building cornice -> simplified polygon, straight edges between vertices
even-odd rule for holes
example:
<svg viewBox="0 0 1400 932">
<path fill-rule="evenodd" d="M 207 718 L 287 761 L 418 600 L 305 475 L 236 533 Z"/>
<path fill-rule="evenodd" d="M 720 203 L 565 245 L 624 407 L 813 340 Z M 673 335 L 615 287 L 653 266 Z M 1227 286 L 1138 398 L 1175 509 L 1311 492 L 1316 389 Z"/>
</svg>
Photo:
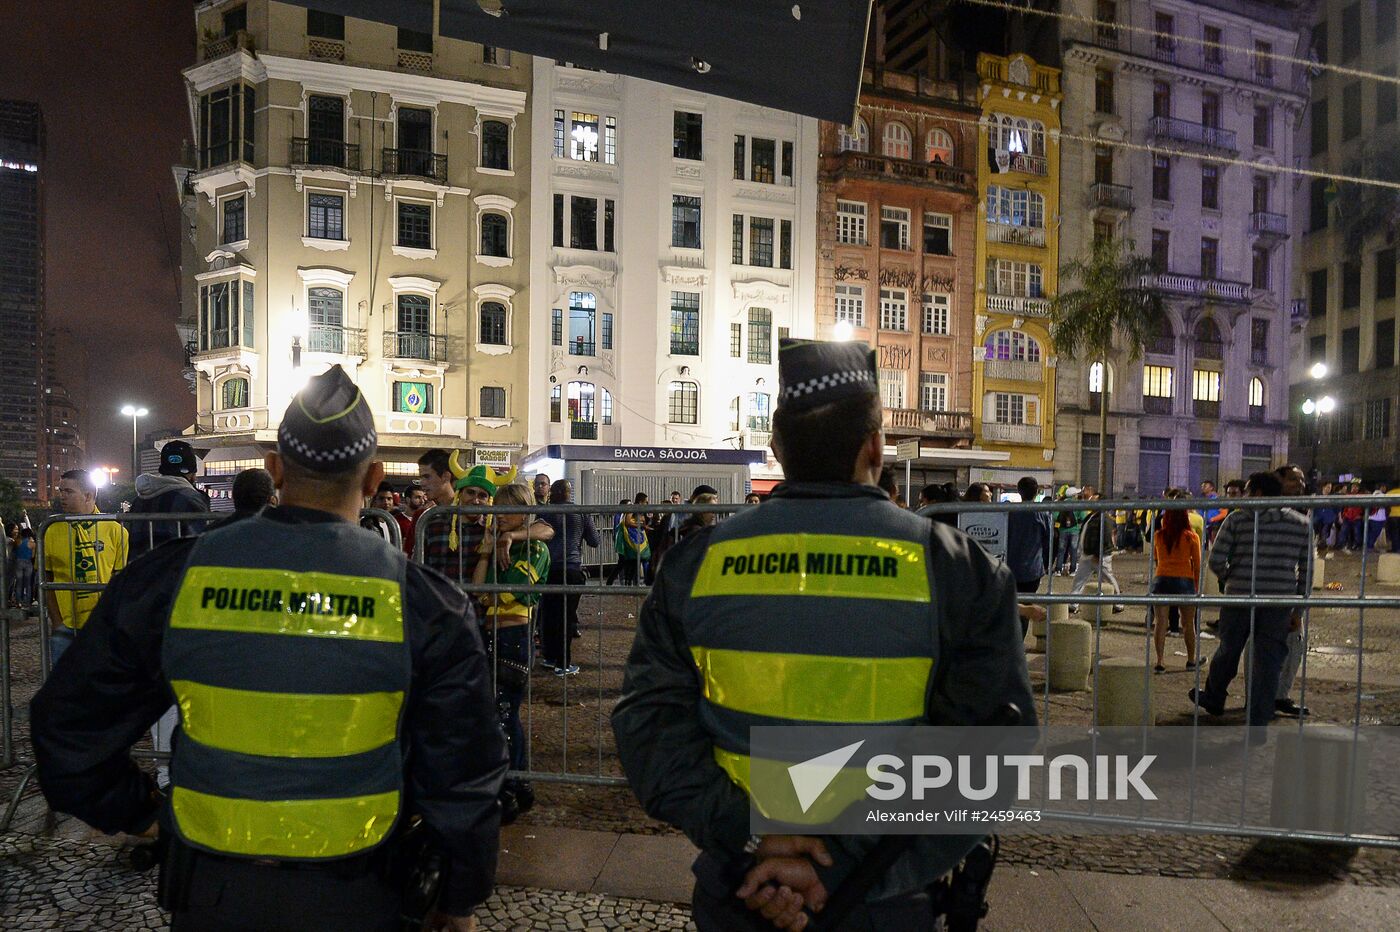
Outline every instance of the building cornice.
<svg viewBox="0 0 1400 932">
<path fill-rule="evenodd" d="M 1066 58 L 1083 61 L 1092 64 L 1112 62 L 1119 63 L 1124 71 L 1165 75 L 1186 84 L 1212 87 L 1246 96 L 1270 96 L 1299 107 L 1306 106 L 1307 100 L 1304 95 L 1273 84 L 1260 83 L 1189 68 L 1121 49 L 1112 49 L 1079 40 L 1071 40 L 1066 46 Z"/>
</svg>

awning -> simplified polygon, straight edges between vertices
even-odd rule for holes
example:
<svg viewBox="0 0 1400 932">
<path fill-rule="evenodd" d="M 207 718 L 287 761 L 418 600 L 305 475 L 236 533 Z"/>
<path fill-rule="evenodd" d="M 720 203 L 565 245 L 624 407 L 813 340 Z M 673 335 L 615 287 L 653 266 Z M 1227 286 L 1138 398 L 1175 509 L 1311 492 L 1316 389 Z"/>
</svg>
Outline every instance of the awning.
<svg viewBox="0 0 1400 932">
<path fill-rule="evenodd" d="M 778 479 L 750 479 L 750 488 L 752 492 L 766 495 L 772 492 L 782 480 Z"/>
<path fill-rule="evenodd" d="M 963 448 L 951 448 L 931 446 L 921 446 L 919 458 L 911 462 L 915 466 L 980 466 L 1010 461 L 1010 452 Z M 884 451 L 887 465 L 892 464 L 897 454 L 897 447 L 886 444 Z"/>
<path fill-rule="evenodd" d="M 871 0 L 803 0 L 793 3 L 715 0 L 441 0 L 437 34 L 786 110 L 847 125 L 852 121 L 860 84 Z M 433 32 L 433 0 L 289 0 L 296 5 L 427 33 Z"/>
</svg>

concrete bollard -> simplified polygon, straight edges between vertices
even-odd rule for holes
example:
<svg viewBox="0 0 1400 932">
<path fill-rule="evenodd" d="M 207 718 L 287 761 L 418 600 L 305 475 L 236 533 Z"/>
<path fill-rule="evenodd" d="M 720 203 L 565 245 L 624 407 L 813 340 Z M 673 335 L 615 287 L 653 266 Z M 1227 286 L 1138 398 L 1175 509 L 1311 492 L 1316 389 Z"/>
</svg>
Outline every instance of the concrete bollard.
<svg viewBox="0 0 1400 932">
<path fill-rule="evenodd" d="M 1312 590 L 1320 590 L 1325 588 L 1325 573 L 1326 561 L 1321 557 L 1315 556 L 1313 563 L 1313 574 L 1311 586 Z"/>
<path fill-rule="evenodd" d="M 1302 728 L 1291 727 L 1269 731 L 1277 736 L 1271 805 L 1271 826 L 1292 831 L 1315 831 L 1333 833 L 1365 831 L 1365 800 L 1370 759 L 1369 738 L 1343 726 L 1309 725 Z M 1357 742 L 1353 757 L 1353 739 Z"/>
<path fill-rule="evenodd" d="M 1068 603 L 1056 603 L 1047 606 L 1047 619 L 1043 621 L 1033 621 L 1030 628 L 1033 641 L 1030 651 L 1044 653 L 1046 648 L 1046 631 L 1047 623 L 1069 621 Z"/>
<path fill-rule="evenodd" d="M 1056 603 L 1049 606 L 1048 621 L 1065 621 L 1069 620 L 1069 605 L 1066 603 Z"/>
<path fill-rule="evenodd" d="M 1100 726 L 1133 726 L 1155 724 L 1152 688 L 1152 675 L 1148 670 L 1148 663 L 1140 658 L 1103 658 L 1099 659 L 1095 699 L 1095 723 Z"/>
<path fill-rule="evenodd" d="M 1383 553 L 1379 555 L 1376 572 L 1376 582 L 1384 584 L 1400 584 L 1400 553 Z"/>
<path fill-rule="evenodd" d="M 1085 621 L 1071 620 L 1049 623 L 1049 652 L 1047 660 L 1050 688 L 1055 691 L 1087 691 L 1090 671 L 1093 639 L 1093 626 Z"/>
</svg>

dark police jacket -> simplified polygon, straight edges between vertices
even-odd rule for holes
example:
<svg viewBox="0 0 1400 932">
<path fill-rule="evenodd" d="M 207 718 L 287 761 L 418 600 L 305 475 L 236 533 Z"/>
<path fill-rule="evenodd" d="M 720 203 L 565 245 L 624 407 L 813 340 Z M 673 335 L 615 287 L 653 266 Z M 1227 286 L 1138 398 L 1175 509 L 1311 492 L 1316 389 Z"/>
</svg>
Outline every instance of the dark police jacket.
<svg viewBox="0 0 1400 932">
<path fill-rule="evenodd" d="M 141 832 L 160 814 L 169 832 L 168 813 L 158 813 L 150 779 L 129 759 L 128 750 L 174 701 L 161 667 L 162 648 L 175 596 L 196 539 L 171 541 L 134 562 L 112 580 L 80 636 L 64 655 L 31 705 L 32 735 L 41 784 L 50 805 L 106 832 Z M 403 812 L 421 814 L 451 859 L 440 908 L 451 914 L 466 914 L 490 894 L 496 866 L 499 825 L 497 796 L 506 767 L 505 743 L 497 721 L 489 665 L 466 597 L 440 573 L 409 563 L 404 585 L 404 618 L 412 669 L 400 741 L 405 768 Z M 288 547 L 296 547 L 297 526 L 341 519 L 321 511 L 284 506 L 264 512 L 263 519 L 285 525 Z"/>
<path fill-rule="evenodd" d="M 1022 724 L 1034 724 L 1034 712 L 1011 574 L 961 532 L 946 525 L 915 518 L 894 506 L 878 488 L 847 483 L 786 483 L 760 507 L 688 537 L 669 552 L 641 615 L 626 669 L 622 698 L 611 717 L 621 760 L 633 788 L 649 815 L 680 827 L 698 847 L 723 859 L 737 859 L 749 835 L 749 797 L 722 763 L 727 756 L 695 657 L 698 645 L 687 643 L 701 599 L 692 598 L 708 550 L 723 539 L 761 536 L 772 532 L 823 535 L 917 536 L 925 541 L 932 591 L 925 611 L 912 615 L 914 631 L 900 631 L 899 638 L 927 643 L 932 659 L 924 720 L 939 725 L 969 725 L 987 721 L 1003 704 L 1014 703 L 1022 710 Z M 723 626 L 762 658 L 762 650 L 821 653 L 814 633 L 831 630 L 831 613 L 849 620 L 853 636 L 882 627 L 862 620 L 866 611 L 878 611 L 858 599 L 756 600 Z M 966 836 L 925 836 L 888 873 L 868 898 L 879 899 L 920 891 L 956 864 L 974 841 Z M 877 841 L 870 835 L 825 838 L 836 864 L 822 875 L 830 891 Z"/>
</svg>

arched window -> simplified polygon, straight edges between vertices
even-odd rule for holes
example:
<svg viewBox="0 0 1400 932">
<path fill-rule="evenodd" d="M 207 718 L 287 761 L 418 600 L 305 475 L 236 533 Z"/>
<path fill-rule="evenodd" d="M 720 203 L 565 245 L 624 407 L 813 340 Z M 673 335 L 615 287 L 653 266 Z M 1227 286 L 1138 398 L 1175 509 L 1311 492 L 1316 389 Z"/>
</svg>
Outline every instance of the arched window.
<svg viewBox="0 0 1400 932">
<path fill-rule="evenodd" d="M 483 302 L 480 307 L 479 316 L 479 342 L 483 344 L 496 345 L 507 345 L 507 311 L 503 303 L 493 301 Z"/>
<path fill-rule="evenodd" d="M 509 126 L 504 122 L 493 120 L 483 121 L 481 132 L 481 167 L 491 169 L 510 170 L 509 141 Z"/>
<path fill-rule="evenodd" d="M 748 395 L 748 411 L 747 426 L 749 430 L 764 431 L 771 431 L 771 397 L 768 393 L 755 392 Z"/>
<path fill-rule="evenodd" d="M 1095 362 L 1090 366 L 1089 373 L 1089 381 L 1088 385 L 1090 393 L 1095 394 L 1101 394 L 1103 390 L 1103 363 Z M 1113 372 L 1110 366 L 1108 374 L 1108 386 L 1111 393 L 1113 390 Z"/>
<path fill-rule="evenodd" d="M 678 424 L 698 424 L 698 383 L 691 381 L 672 381 L 669 386 L 668 397 L 668 422 Z"/>
<path fill-rule="evenodd" d="M 1154 354 L 1167 355 L 1174 355 L 1176 350 L 1175 335 L 1173 327 L 1170 320 L 1164 318 L 1159 321 L 1156 332 L 1148 339 L 1147 351 Z"/>
<path fill-rule="evenodd" d="M 1263 408 L 1265 404 L 1265 385 L 1262 379 L 1255 377 L 1250 380 L 1248 395 L 1248 403 L 1251 408 Z"/>
<path fill-rule="evenodd" d="M 882 151 L 884 156 L 909 160 L 912 156 L 912 136 L 909 130 L 903 123 L 896 121 L 891 121 L 884 127 Z"/>
<path fill-rule="evenodd" d="M 1041 362 L 1041 349 L 1039 343 L 1032 337 L 1020 331 L 1010 330 L 1001 330 L 988 335 L 985 344 L 987 360 Z"/>
<path fill-rule="evenodd" d="M 561 420 L 562 396 L 562 385 L 555 384 L 551 387 L 550 398 L 550 411 L 549 418 L 552 423 L 559 423 Z"/>
<path fill-rule="evenodd" d="M 867 152 L 869 148 L 869 133 L 867 124 L 862 118 L 858 118 L 851 126 L 840 127 L 839 151 Z"/>
<path fill-rule="evenodd" d="M 1197 358 L 1218 360 L 1223 358 L 1223 345 L 1219 329 L 1213 319 L 1208 317 L 1200 320 L 1196 325 L 1193 332 L 1194 351 Z"/>
<path fill-rule="evenodd" d="M 312 287 L 307 292 L 308 350 L 312 352 L 343 353 L 345 336 L 343 326 L 344 293 L 340 289 L 327 287 Z"/>
<path fill-rule="evenodd" d="M 954 147 L 951 135 L 946 131 L 940 128 L 935 128 L 928 131 L 926 135 L 926 160 L 931 163 L 953 164 L 954 156 Z"/>
<path fill-rule="evenodd" d="M 505 258 L 510 256 L 509 245 L 509 222 L 507 217 L 498 213 L 484 213 L 481 218 L 481 244 L 480 255 Z"/>
<path fill-rule="evenodd" d="M 438 359 L 442 354 L 439 343 L 431 333 L 432 301 L 428 296 L 410 293 L 402 293 L 396 296 L 396 330 L 392 340 L 386 339 L 385 356 L 393 354 L 393 358 L 426 359 Z"/>
<path fill-rule="evenodd" d="M 249 406 L 249 380 L 245 378 L 229 378 L 222 383 L 221 390 L 221 409 L 232 409 L 245 408 Z"/>
<path fill-rule="evenodd" d="M 568 420 L 573 422 L 596 423 L 595 400 L 595 387 L 592 382 L 574 381 L 568 384 Z"/>
<path fill-rule="evenodd" d="M 606 389 L 600 389 L 600 407 L 601 423 L 606 426 L 612 424 L 613 420 L 613 403 L 611 393 Z"/>
</svg>

